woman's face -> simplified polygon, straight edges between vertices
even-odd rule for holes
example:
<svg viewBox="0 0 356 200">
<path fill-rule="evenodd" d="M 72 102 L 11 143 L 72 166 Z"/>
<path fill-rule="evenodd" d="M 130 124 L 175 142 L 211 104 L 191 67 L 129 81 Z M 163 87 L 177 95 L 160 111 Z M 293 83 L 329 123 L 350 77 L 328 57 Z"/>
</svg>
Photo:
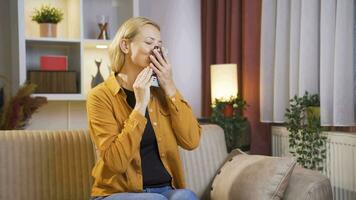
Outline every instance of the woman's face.
<svg viewBox="0 0 356 200">
<path fill-rule="evenodd" d="M 130 54 L 129 54 L 133 63 L 141 67 L 147 67 L 150 63 L 149 54 L 150 56 L 155 46 L 157 46 L 161 47 L 162 43 L 161 39 L 160 32 L 157 28 L 151 25 L 145 25 L 139 29 L 139 33 L 133 38 L 130 44 L 130 48 L 131 50 Z"/>
</svg>

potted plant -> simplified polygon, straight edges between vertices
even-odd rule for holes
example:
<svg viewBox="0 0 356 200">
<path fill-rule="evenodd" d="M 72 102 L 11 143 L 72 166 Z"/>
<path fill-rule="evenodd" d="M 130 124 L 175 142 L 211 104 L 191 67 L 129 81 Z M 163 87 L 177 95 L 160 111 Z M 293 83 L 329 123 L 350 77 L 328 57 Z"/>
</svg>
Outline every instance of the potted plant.
<svg viewBox="0 0 356 200">
<path fill-rule="evenodd" d="M 313 118 L 321 120 L 320 119 L 320 102 L 319 95 L 315 94 L 313 95 L 309 95 L 309 94 L 307 91 L 303 97 L 303 103 L 306 108 L 306 112 L 307 120 L 308 120 L 310 124 L 312 122 L 309 120 L 313 120 Z"/>
<path fill-rule="evenodd" d="M 34 8 L 34 13 L 31 20 L 37 22 L 40 26 L 40 36 L 43 37 L 56 37 L 57 35 L 57 24 L 61 21 L 63 20 L 63 13 L 60 9 L 53 7 L 49 5 L 43 5 L 38 9 Z"/>
<path fill-rule="evenodd" d="M 38 108 L 47 103 L 47 97 L 32 97 L 31 94 L 35 91 L 36 85 L 34 84 L 29 84 L 25 83 L 25 84 L 21 86 L 14 97 L 8 98 L 3 98 L 4 104 L 0 106 L 0 130 L 13 130 L 24 129 L 28 123 L 28 122 L 32 115 Z M 6 86 L 10 86 L 10 83 L 6 76 L 0 75 L 0 80 L 4 82 Z"/>
<path fill-rule="evenodd" d="M 307 91 L 302 97 L 294 96 L 290 101 L 290 106 L 286 110 L 286 125 L 289 132 L 289 143 L 290 153 L 297 158 L 297 162 L 302 166 L 306 168 L 320 171 L 323 170 L 322 164 L 326 156 L 326 137 L 322 133 L 323 129 L 320 123 L 320 103 L 318 94 L 310 95 Z"/>
<path fill-rule="evenodd" d="M 238 95 L 235 97 L 231 97 L 227 100 L 220 99 L 216 99 L 212 107 L 212 113 L 210 121 L 217 124 L 223 128 L 224 130 L 227 148 L 229 152 L 235 148 L 239 148 L 243 150 L 249 150 L 250 144 L 250 140 L 248 132 L 248 122 L 246 118 L 242 116 L 242 111 L 246 109 L 246 102 Z"/>
</svg>

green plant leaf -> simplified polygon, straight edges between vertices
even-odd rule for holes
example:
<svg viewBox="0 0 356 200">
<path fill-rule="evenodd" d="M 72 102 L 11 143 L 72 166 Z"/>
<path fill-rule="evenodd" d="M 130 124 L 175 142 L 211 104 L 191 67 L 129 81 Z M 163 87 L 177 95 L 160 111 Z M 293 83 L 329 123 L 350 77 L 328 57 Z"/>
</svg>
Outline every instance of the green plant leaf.
<svg viewBox="0 0 356 200">
<path fill-rule="evenodd" d="M 311 95 L 306 91 L 302 97 L 295 96 L 289 100 L 290 104 L 285 113 L 287 130 L 289 131 L 289 148 L 294 150 L 293 155 L 297 157 L 297 162 L 303 166 L 310 169 L 319 169 L 321 165 L 324 160 L 326 156 L 326 146 L 325 148 L 326 141 L 326 137 L 321 134 L 323 129 L 320 125 L 320 118 L 314 116 L 307 118 L 306 112 L 308 106 L 319 106 L 320 104 L 319 95 L 315 94 Z"/>
<path fill-rule="evenodd" d="M 63 20 L 64 13 L 59 9 L 51 6 L 50 5 L 46 5 L 44 4 L 38 9 L 35 8 L 33 12 L 32 19 L 32 21 L 34 21 L 38 23 L 51 23 L 56 24 Z"/>
</svg>

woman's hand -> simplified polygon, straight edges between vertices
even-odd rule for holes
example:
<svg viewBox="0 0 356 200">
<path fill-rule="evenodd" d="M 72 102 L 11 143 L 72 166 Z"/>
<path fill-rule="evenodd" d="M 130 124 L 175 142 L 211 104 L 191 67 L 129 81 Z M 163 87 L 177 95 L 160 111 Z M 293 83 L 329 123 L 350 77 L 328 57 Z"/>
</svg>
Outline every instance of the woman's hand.
<svg viewBox="0 0 356 200">
<path fill-rule="evenodd" d="M 150 63 L 150 67 L 157 75 L 159 82 L 160 85 L 163 89 L 167 96 L 169 96 L 169 97 L 174 95 L 176 91 L 176 88 L 172 78 L 172 68 L 168 58 L 166 50 L 162 47 L 162 50 L 163 58 L 157 49 L 154 49 L 153 51 L 155 55 L 156 56 L 150 55 L 150 59 L 153 63 Z"/>
<path fill-rule="evenodd" d="M 136 100 L 136 102 L 134 110 L 136 110 L 140 112 L 143 116 L 145 116 L 145 112 L 150 98 L 150 89 L 152 78 L 153 69 L 146 67 L 139 73 L 133 85 L 134 92 Z"/>
</svg>

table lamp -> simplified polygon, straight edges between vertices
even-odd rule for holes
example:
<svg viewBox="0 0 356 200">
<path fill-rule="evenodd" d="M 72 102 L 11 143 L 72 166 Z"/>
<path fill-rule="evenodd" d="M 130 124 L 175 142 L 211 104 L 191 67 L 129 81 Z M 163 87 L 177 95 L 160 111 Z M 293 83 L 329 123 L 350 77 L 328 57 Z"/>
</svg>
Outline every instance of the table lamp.
<svg viewBox="0 0 356 200">
<path fill-rule="evenodd" d="M 220 101 L 228 101 L 232 97 L 236 97 L 236 96 L 238 92 L 237 69 L 237 64 L 214 64 L 210 66 L 211 82 L 211 101 L 213 105 L 216 103 L 216 99 Z M 229 117 L 231 117 L 233 113 L 233 105 L 231 104 L 226 104 L 224 110 L 224 116 Z"/>
</svg>

